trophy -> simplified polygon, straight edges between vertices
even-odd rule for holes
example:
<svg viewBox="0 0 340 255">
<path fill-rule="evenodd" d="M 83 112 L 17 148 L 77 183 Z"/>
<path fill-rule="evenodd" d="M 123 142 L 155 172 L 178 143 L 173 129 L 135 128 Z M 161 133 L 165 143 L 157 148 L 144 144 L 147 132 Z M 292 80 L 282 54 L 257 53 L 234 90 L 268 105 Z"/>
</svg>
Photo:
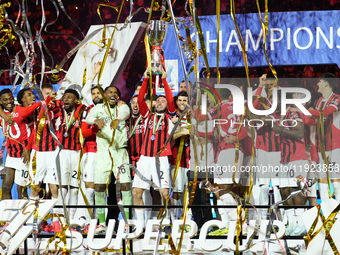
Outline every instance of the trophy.
<svg viewBox="0 0 340 255">
<path fill-rule="evenodd" d="M 164 60 L 163 51 L 161 47 L 163 44 L 166 37 L 168 26 L 169 23 L 165 21 L 161 20 L 151 20 L 147 29 L 147 31 L 149 42 L 152 47 L 151 58 L 151 76 L 155 75 L 156 80 L 155 81 L 155 86 L 157 89 L 159 82 L 159 75 L 162 74 L 161 69 L 162 71 L 162 67 L 164 64 Z"/>
</svg>

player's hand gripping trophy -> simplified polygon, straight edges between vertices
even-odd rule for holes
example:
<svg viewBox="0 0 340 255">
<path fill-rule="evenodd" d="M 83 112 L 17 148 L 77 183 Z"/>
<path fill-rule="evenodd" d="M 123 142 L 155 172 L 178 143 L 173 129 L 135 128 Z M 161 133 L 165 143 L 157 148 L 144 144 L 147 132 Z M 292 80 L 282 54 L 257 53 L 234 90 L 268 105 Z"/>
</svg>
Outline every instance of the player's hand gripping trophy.
<svg viewBox="0 0 340 255">
<path fill-rule="evenodd" d="M 161 47 L 163 44 L 166 37 L 168 26 L 169 23 L 165 21 L 161 20 L 151 20 L 147 29 L 147 31 L 149 42 L 152 47 L 151 58 L 151 75 L 148 73 L 150 77 L 154 82 L 154 88 L 157 92 L 157 88 L 159 88 L 159 76 L 165 71 L 164 56 L 163 51 Z"/>
</svg>

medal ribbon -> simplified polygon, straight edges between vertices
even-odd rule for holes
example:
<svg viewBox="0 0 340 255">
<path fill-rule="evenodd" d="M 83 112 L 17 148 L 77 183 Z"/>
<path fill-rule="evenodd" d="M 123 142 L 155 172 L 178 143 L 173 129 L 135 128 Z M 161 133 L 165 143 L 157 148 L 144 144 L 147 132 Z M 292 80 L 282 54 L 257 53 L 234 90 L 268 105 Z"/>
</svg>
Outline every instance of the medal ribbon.
<svg viewBox="0 0 340 255">
<path fill-rule="evenodd" d="M 330 99 L 331 99 L 333 94 L 334 94 L 332 91 L 331 93 L 326 100 L 324 106 L 323 104 L 322 110 L 324 110 L 324 109 L 328 103 Z M 317 107 L 317 110 L 320 110 L 320 106 L 322 101 L 321 99 Z"/>
<path fill-rule="evenodd" d="M 156 133 L 158 129 L 160 124 L 162 121 L 164 117 L 164 113 L 157 123 L 157 126 L 156 123 L 156 116 L 157 116 L 155 113 L 154 118 L 153 126 L 153 130 L 152 134 L 155 135 L 155 133 Z"/>
<path fill-rule="evenodd" d="M 68 115 L 65 109 L 64 110 L 65 116 L 66 132 L 68 132 L 68 130 L 72 122 L 73 116 L 75 112 L 75 108 L 72 112 L 70 118 L 68 118 Z"/>
<path fill-rule="evenodd" d="M 115 119 L 119 118 L 118 117 L 118 113 L 117 106 L 116 104 L 113 110 L 115 115 L 114 116 Z M 107 115 L 110 116 L 110 115 L 106 110 L 104 106 L 104 110 Z"/>
<path fill-rule="evenodd" d="M 291 106 L 286 110 L 286 114 L 284 115 L 282 115 L 279 125 L 280 127 L 282 122 L 282 121 L 287 114 L 291 108 Z"/>
<path fill-rule="evenodd" d="M 180 127 L 182 124 L 187 125 L 188 125 L 188 121 L 183 119 L 181 120 L 181 124 Z"/>
<path fill-rule="evenodd" d="M 129 125 L 129 134 L 130 132 L 129 136 L 129 140 L 135 132 L 136 128 L 140 121 L 142 117 L 142 115 L 140 115 L 135 124 L 131 132 L 131 119 L 133 118 L 130 118 Z"/>
</svg>

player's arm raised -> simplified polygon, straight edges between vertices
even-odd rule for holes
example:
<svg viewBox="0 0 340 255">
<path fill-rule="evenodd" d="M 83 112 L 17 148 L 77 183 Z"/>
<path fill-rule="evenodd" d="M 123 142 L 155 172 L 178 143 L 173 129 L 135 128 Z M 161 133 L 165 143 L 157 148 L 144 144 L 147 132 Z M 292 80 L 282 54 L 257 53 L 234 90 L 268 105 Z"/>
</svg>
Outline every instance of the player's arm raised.
<svg viewBox="0 0 340 255">
<path fill-rule="evenodd" d="M 145 72 L 144 74 L 144 79 L 141 87 L 139 93 L 137 100 L 139 108 L 140 114 L 144 117 L 146 117 L 149 112 L 148 106 L 147 105 L 144 99 L 145 96 L 147 92 L 147 86 L 149 78 L 148 77 Z"/>
</svg>

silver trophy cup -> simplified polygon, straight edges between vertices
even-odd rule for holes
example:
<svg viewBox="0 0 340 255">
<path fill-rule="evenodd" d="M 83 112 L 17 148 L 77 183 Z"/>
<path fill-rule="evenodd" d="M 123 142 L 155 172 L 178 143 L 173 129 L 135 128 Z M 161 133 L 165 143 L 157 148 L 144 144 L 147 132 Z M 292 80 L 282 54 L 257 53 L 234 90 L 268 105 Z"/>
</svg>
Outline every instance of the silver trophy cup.
<svg viewBox="0 0 340 255">
<path fill-rule="evenodd" d="M 168 26 L 169 23 L 165 21 L 161 20 L 151 20 L 147 29 L 147 31 L 149 42 L 152 47 L 151 58 L 151 64 L 152 70 L 151 70 L 153 74 L 161 74 L 162 65 L 162 61 L 163 57 L 161 53 L 162 49 L 161 47 L 163 44 L 166 37 Z"/>
</svg>

